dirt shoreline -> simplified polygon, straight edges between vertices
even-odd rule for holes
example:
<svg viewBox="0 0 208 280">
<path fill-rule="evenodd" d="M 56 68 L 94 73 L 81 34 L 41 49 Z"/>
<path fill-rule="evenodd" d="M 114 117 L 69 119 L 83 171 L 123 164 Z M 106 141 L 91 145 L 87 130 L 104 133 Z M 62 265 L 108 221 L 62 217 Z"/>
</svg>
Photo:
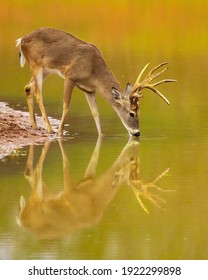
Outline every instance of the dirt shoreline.
<svg viewBox="0 0 208 280">
<path fill-rule="evenodd" d="M 26 145 L 42 143 L 48 140 L 52 140 L 56 138 L 56 134 L 54 133 L 53 135 L 46 133 L 45 126 L 43 122 L 42 117 L 36 116 L 37 124 L 39 129 L 33 129 L 30 124 L 29 113 L 16 110 L 10 108 L 6 102 L 0 102 L 0 159 L 4 158 L 5 156 L 9 155 L 14 151 Z M 50 123 L 56 133 L 61 120 L 54 119 L 50 117 Z"/>
</svg>

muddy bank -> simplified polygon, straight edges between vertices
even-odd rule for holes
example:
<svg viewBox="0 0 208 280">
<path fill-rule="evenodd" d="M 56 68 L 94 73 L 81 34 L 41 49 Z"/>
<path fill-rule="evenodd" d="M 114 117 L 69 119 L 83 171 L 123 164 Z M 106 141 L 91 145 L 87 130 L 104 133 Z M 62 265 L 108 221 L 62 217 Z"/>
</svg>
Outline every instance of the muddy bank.
<svg viewBox="0 0 208 280">
<path fill-rule="evenodd" d="M 41 117 L 36 116 L 37 124 L 39 129 L 35 130 L 30 126 L 30 122 L 29 113 L 15 110 L 9 107 L 7 103 L 3 102 L 0 102 L 0 159 L 8 155 L 13 151 L 22 147 L 26 145 L 38 143 L 42 143 L 50 139 L 55 139 L 56 134 L 48 134 L 45 128 L 43 121 Z M 49 118 L 52 126 L 55 132 L 57 132 L 58 126 L 61 121 L 51 118 Z"/>
</svg>

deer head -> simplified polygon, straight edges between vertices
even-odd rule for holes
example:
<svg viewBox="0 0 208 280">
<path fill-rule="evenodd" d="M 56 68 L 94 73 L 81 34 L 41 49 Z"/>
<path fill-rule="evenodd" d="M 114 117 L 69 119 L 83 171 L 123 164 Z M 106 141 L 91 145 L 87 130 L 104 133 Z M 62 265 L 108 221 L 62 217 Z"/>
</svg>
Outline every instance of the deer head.
<svg viewBox="0 0 208 280">
<path fill-rule="evenodd" d="M 166 97 L 160 92 L 156 88 L 158 85 L 169 82 L 174 82 L 177 80 L 171 79 L 164 79 L 160 81 L 151 84 L 149 83 L 155 79 L 168 69 L 168 67 L 166 67 L 159 72 L 155 73 L 158 69 L 167 64 L 167 61 L 158 65 L 151 70 L 141 82 L 141 78 L 142 76 L 149 64 L 149 63 L 143 68 L 138 77 L 134 85 L 132 87 L 130 83 L 127 83 L 126 88 L 126 92 L 123 94 L 119 92 L 116 88 L 112 88 L 112 93 L 115 101 L 120 104 L 123 109 L 126 112 L 120 115 L 121 119 L 125 127 L 129 130 L 129 127 L 134 128 L 138 130 L 139 119 L 140 107 L 140 100 L 144 95 L 142 92 L 144 88 L 149 89 L 155 93 L 165 101 L 169 105 L 170 103 Z M 129 133 L 134 136 L 139 136 L 141 132 L 133 133 Z"/>
</svg>

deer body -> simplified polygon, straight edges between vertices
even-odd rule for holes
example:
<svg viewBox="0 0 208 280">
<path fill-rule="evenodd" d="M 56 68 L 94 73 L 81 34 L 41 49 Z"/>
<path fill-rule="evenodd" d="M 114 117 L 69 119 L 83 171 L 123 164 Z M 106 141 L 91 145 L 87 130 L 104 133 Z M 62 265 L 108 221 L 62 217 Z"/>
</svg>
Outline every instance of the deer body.
<svg viewBox="0 0 208 280">
<path fill-rule="evenodd" d="M 30 117 L 33 128 L 37 128 L 33 107 L 33 95 L 35 95 L 38 104 L 47 128 L 48 132 L 52 133 L 53 131 L 48 119 L 47 114 L 42 101 L 42 85 L 43 81 L 48 75 L 53 73 L 57 74 L 64 79 L 64 94 L 63 111 L 61 123 L 58 132 L 60 136 L 63 134 L 64 123 L 69 107 L 72 91 L 75 86 L 84 91 L 97 127 L 99 136 L 102 134 L 98 110 L 95 97 L 95 91 L 99 92 L 104 98 L 114 109 L 120 118 L 122 122 L 131 135 L 139 136 L 138 119 L 136 115 L 133 118 L 130 114 L 129 104 L 123 106 L 120 101 L 121 97 L 126 100 L 126 95 L 120 87 L 114 76 L 108 68 L 99 50 L 93 45 L 85 42 L 63 31 L 50 28 L 40 28 L 25 36 L 17 40 L 17 45 L 20 50 L 20 63 L 22 68 L 27 60 L 32 72 L 32 78 L 25 88 Z"/>
</svg>

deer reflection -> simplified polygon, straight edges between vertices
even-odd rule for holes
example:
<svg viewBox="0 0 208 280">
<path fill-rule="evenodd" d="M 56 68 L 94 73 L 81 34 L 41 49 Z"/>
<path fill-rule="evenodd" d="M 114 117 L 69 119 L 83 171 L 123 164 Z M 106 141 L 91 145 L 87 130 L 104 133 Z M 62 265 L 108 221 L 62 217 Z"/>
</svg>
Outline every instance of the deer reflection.
<svg viewBox="0 0 208 280">
<path fill-rule="evenodd" d="M 138 151 L 139 143 L 135 139 L 128 142 L 117 159 L 113 164 L 105 173 L 96 178 L 96 170 L 101 144 L 101 138 L 98 138 L 95 148 L 90 160 L 83 179 L 77 183 L 73 182 L 70 172 L 70 165 L 64 149 L 64 144 L 63 140 L 58 140 L 61 151 L 63 162 L 63 189 L 60 191 L 53 192 L 44 183 L 42 177 L 43 164 L 49 149 L 51 142 L 46 142 L 44 146 L 36 167 L 33 167 L 34 151 L 34 145 L 30 146 L 25 172 L 25 176 L 32 188 L 28 201 L 22 196 L 20 200 L 19 224 L 35 233 L 38 237 L 50 239 L 70 234 L 79 229 L 93 226 L 100 220 L 107 206 L 113 199 L 120 186 L 124 183 L 131 187 L 137 199 L 144 211 L 148 212 L 147 208 L 142 200 L 148 200 L 160 208 L 161 204 L 165 204 L 165 200 L 154 192 L 163 190 L 156 186 L 156 182 L 166 174 L 168 170 L 164 171 L 154 180 L 145 185 L 140 179 L 140 175 Z"/>
</svg>

